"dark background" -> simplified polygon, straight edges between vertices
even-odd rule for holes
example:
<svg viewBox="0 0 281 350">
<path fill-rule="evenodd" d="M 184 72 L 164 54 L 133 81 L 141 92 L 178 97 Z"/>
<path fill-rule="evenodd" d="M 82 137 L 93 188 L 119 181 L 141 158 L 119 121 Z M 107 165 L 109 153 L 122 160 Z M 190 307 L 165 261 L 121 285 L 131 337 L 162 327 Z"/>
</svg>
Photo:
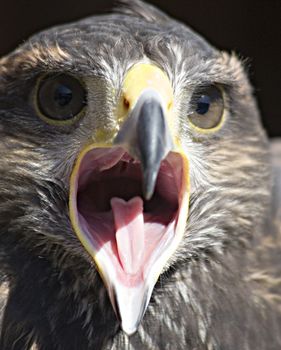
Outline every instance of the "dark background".
<svg viewBox="0 0 281 350">
<path fill-rule="evenodd" d="M 236 51 L 241 57 L 246 58 L 251 81 L 253 82 L 263 116 L 265 126 L 271 136 L 281 136 L 281 103 L 280 84 L 281 76 L 280 72 L 281 52 L 281 0 L 151 0 L 150 2 L 156 5 L 175 17 L 190 25 L 215 45 L 220 48 Z M 4 55 L 28 38 L 32 34 L 37 31 L 53 25 L 81 18 L 81 17 L 109 10 L 114 1 L 106 0 L 13 0 L 7 1 L 1 0 L 0 15 L 0 55 Z"/>
</svg>

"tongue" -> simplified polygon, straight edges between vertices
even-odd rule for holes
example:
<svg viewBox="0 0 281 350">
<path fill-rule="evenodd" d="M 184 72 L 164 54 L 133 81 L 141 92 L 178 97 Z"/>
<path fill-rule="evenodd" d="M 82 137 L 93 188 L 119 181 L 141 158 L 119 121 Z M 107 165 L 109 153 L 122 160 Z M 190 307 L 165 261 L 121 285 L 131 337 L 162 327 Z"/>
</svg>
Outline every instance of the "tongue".
<svg viewBox="0 0 281 350">
<path fill-rule="evenodd" d="M 120 261 L 125 272 L 132 275 L 137 273 L 141 269 L 143 260 L 144 250 L 144 228 L 143 205 L 143 200 L 139 197 L 135 197 L 128 201 L 118 198 L 111 198 L 111 205 L 115 224 L 117 248 Z"/>
</svg>

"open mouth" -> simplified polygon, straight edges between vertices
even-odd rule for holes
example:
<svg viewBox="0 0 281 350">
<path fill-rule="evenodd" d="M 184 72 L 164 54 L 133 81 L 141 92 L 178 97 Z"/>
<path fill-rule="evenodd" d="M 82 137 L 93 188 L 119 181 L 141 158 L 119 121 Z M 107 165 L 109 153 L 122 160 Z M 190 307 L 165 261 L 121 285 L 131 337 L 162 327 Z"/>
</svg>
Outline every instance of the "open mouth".
<svg viewBox="0 0 281 350">
<path fill-rule="evenodd" d="M 96 260 L 103 261 L 102 265 L 106 264 L 110 271 L 116 275 L 116 279 L 123 285 L 133 287 L 145 280 L 151 268 L 163 256 L 177 236 L 177 228 L 186 189 L 183 159 L 179 153 L 171 152 L 161 163 L 153 196 L 150 200 L 144 200 L 142 193 L 142 171 L 140 162 L 134 159 L 121 147 L 105 148 L 97 148 L 91 147 L 82 154 L 77 163 L 72 176 L 72 185 L 70 203 L 70 208 L 72 215 L 72 223 L 79 238 L 85 247 Z M 96 259 L 98 255 L 104 258 Z"/>
<path fill-rule="evenodd" d="M 183 238 L 187 221 L 189 204 L 189 162 L 185 148 L 177 131 L 175 123 L 177 112 L 174 106 L 175 99 L 171 82 L 165 71 L 153 64 L 140 62 L 130 67 L 124 76 L 116 111 L 118 128 L 113 140 L 107 133 L 99 135 L 93 130 L 93 139 L 97 142 L 85 147 L 78 156 L 70 178 L 69 210 L 71 223 L 78 238 L 93 260 L 106 288 L 112 305 L 123 331 L 128 335 L 135 333 L 143 318 L 155 285 L 160 275 L 175 259 L 174 255 Z"/>
</svg>

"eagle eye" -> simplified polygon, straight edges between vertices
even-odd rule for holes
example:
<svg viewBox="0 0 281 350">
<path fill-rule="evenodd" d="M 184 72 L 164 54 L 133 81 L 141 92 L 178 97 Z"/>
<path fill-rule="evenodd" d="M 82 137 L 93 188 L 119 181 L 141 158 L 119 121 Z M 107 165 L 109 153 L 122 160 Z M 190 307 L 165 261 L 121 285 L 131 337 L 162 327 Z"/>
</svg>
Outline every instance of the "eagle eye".
<svg viewBox="0 0 281 350">
<path fill-rule="evenodd" d="M 202 129 L 209 130 L 218 127 L 221 122 L 223 118 L 224 110 L 224 101 L 222 89 L 214 85 L 212 85 L 199 90 L 195 92 L 192 98 L 192 103 L 194 110 L 189 116 L 190 122 L 196 127 Z"/>
<path fill-rule="evenodd" d="M 81 114 L 86 104 L 86 92 L 82 83 L 73 76 L 65 74 L 58 74 L 54 75 L 47 75 L 40 79 L 37 89 L 36 98 L 36 104 L 38 108 L 40 116 L 46 121 L 52 124 L 69 124 L 76 120 Z"/>
</svg>

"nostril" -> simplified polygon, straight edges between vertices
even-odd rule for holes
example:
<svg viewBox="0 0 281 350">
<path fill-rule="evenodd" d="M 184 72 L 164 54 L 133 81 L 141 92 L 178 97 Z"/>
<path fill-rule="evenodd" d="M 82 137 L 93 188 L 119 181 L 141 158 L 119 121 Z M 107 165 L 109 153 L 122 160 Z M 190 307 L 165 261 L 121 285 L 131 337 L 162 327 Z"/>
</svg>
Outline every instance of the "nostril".
<svg viewBox="0 0 281 350">
<path fill-rule="evenodd" d="M 125 109 L 128 110 L 129 110 L 130 106 L 130 103 L 127 98 L 124 97 L 123 100 L 123 104 Z"/>
</svg>

